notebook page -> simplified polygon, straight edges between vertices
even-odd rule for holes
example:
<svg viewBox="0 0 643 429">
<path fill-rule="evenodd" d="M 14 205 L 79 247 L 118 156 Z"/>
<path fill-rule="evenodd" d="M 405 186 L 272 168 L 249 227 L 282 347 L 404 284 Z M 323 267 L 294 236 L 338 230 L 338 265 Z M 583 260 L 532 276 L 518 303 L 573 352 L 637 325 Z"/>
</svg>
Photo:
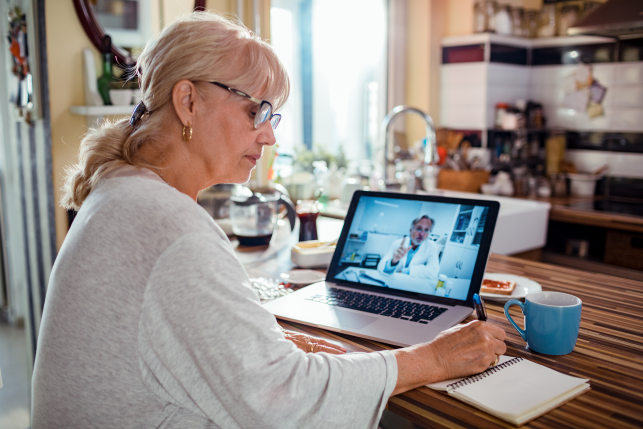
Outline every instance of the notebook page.
<svg viewBox="0 0 643 429">
<path fill-rule="evenodd" d="M 428 387 L 434 390 L 438 390 L 442 391 L 447 390 L 447 386 L 459 382 L 467 377 L 460 377 L 462 378 L 457 378 L 443 381 L 426 385 Z M 500 365 L 514 358 L 514 357 L 503 355 L 499 357 L 498 365 Z"/>
<path fill-rule="evenodd" d="M 553 398 L 560 396 L 588 381 L 588 380 L 569 376 L 527 360 L 523 360 L 518 363 L 509 366 L 477 382 L 457 388 L 453 393 L 457 397 L 463 396 L 484 408 L 510 415 L 519 415 L 548 402 Z"/>
</svg>

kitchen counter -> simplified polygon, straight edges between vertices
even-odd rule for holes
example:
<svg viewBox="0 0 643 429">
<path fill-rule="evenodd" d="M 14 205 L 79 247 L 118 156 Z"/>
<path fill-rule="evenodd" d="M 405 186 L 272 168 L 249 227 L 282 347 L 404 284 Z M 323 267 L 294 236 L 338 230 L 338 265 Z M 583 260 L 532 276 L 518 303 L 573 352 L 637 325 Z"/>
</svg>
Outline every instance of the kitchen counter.
<svg viewBox="0 0 643 429">
<path fill-rule="evenodd" d="M 529 423 L 525 427 L 535 428 L 592 427 L 627 428 L 643 426 L 643 366 L 640 358 L 643 342 L 640 322 L 643 318 L 643 282 L 615 277 L 586 270 L 578 270 L 494 254 L 489 257 L 487 271 L 525 276 L 540 283 L 545 291 L 559 291 L 573 294 L 583 300 L 583 311 L 578 341 L 574 352 L 563 356 L 548 356 L 532 352 L 503 315 L 503 302 L 487 301 L 488 322 L 501 327 L 507 332 L 507 355 L 522 357 L 570 375 L 589 378 L 592 390 Z M 455 428 L 483 427 L 488 428 L 508 428 L 512 426 L 441 392 L 422 387 L 390 398 L 388 409 L 426 427 Z M 233 240 L 237 255 L 246 268 L 251 277 L 274 277 L 295 267 L 290 258 L 290 247 L 296 240 L 297 233 L 284 224 L 280 227 L 271 245 L 257 248 L 242 248 Z M 338 342 L 350 352 L 369 352 L 396 348 L 386 344 L 290 322 L 278 320 L 282 327 Z M 318 227 L 321 240 L 334 239 L 339 235 L 343 222 L 328 218 L 319 218 Z M 518 320 L 521 311 L 513 306 L 510 314 Z"/>
<path fill-rule="evenodd" d="M 508 257 L 494 254 L 489 259 L 487 271 L 513 274 L 527 277 L 540 283 L 545 291 L 558 291 L 572 294 L 583 300 L 583 311 L 578 341 L 573 352 L 563 356 L 549 356 L 532 352 L 504 316 L 502 302 L 487 301 L 488 322 L 504 329 L 507 333 L 507 355 L 522 357 L 566 374 L 590 379 L 591 391 L 528 423 L 523 427 L 534 428 L 626 428 L 643 427 L 643 366 L 640 359 L 643 342 L 640 320 L 643 316 L 643 282 Z M 441 392 L 421 387 L 389 399 L 388 409 L 425 427 L 444 428 L 509 428 L 513 426 Z M 369 352 L 397 348 L 386 344 L 290 322 L 279 320 L 281 327 L 339 342 L 350 352 Z M 510 311 L 516 321 L 523 315 L 515 305 Z M 472 315 L 465 322 L 475 320 Z"/>
<path fill-rule="evenodd" d="M 501 196 L 487 195 L 439 189 L 431 192 L 418 191 L 418 195 L 440 196 L 447 197 L 467 199 L 491 200 L 500 202 L 500 209 L 491 246 L 491 252 L 506 255 L 515 255 L 541 248 L 545 245 L 550 204 L 538 201 L 531 201 Z M 322 215 L 339 219 L 344 219 L 348 207 L 332 201 Z M 530 225 L 528 229 L 523 228 L 525 224 Z"/>
<path fill-rule="evenodd" d="M 551 204 L 549 220 L 593 226 L 637 232 L 643 232 L 643 216 L 623 213 L 618 213 L 596 210 L 594 206 L 604 201 L 602 197 L 552 197 L 544 198 L 516 197 L 529 200 L 547 202 Z"/>
</svg>

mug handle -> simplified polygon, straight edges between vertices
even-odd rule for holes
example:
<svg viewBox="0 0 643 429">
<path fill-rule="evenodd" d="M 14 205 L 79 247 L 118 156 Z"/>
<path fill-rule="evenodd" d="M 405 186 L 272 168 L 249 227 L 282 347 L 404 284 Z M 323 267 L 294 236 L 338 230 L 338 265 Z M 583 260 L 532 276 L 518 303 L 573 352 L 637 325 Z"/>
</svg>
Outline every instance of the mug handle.
<svg viewBox="0 0 643 429">
<path fill-rule="evenodd" d="M 289 198 L 282 194 L 281 193 L 278 203 L 285 206 L 287 210 L 287 216 L 289 220 L 291 228 L 291 231 L 293 231 L 295 227 L 296 221 L 296 217 L 297 217 L 295 208 L 292 202 Z"/>
<path fill-rule="evenodd" d="M 516 305 L 520 306 L 522 311 L 523 315 L 525 314 L 525 308 L 524 304 L 520 301 L 513 299 L 506 302 L 504 306 L 504 312 L 506 317 L 511 324 L 518 332 L 526 342 L 526 330 L 521 329 L 515 322 L 509 314 L 509 309 L 512 305 Z"/>
</svg>

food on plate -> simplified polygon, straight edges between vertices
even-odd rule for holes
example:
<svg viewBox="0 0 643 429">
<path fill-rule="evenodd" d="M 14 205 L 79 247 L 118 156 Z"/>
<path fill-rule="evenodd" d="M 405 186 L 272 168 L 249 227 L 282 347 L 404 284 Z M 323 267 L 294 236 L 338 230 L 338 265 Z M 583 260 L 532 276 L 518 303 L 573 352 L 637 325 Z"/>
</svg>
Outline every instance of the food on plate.
<svg viewBox="0 0 643 429">
<path fill-rule="evenodd" d="M 487 293 L 505 295 L 511 295 L 516 285 L 516 281 L 506 281 L 498 280 L 484 279 L 482 283 L 481 290 L 482 293 Z"/>
</svg>

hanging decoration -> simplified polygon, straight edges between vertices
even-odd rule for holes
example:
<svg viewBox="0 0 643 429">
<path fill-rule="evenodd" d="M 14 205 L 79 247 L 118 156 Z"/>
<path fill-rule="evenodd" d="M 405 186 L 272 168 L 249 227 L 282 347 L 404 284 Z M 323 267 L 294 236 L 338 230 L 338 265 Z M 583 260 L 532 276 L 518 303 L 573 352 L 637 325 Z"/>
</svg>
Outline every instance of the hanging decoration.
<svg viewBox="0 0 643 429">
<path fill-rule="evenodd" d="M 33 126 L 32 116 L 34 87 L 33 77 L 30 68 L 28 43 L 26 14 L 22 12 L 20 7 L 16 6 L 9 9 L 8 17 L 9 23 L 9 30 L 7 35 L 12 62 L 11 72 L 16 78 L 16 90 L 10 94 L 10 101 L 15 105 L 18 116 L 22 117 L 29 125 Z"/>
</svg>

